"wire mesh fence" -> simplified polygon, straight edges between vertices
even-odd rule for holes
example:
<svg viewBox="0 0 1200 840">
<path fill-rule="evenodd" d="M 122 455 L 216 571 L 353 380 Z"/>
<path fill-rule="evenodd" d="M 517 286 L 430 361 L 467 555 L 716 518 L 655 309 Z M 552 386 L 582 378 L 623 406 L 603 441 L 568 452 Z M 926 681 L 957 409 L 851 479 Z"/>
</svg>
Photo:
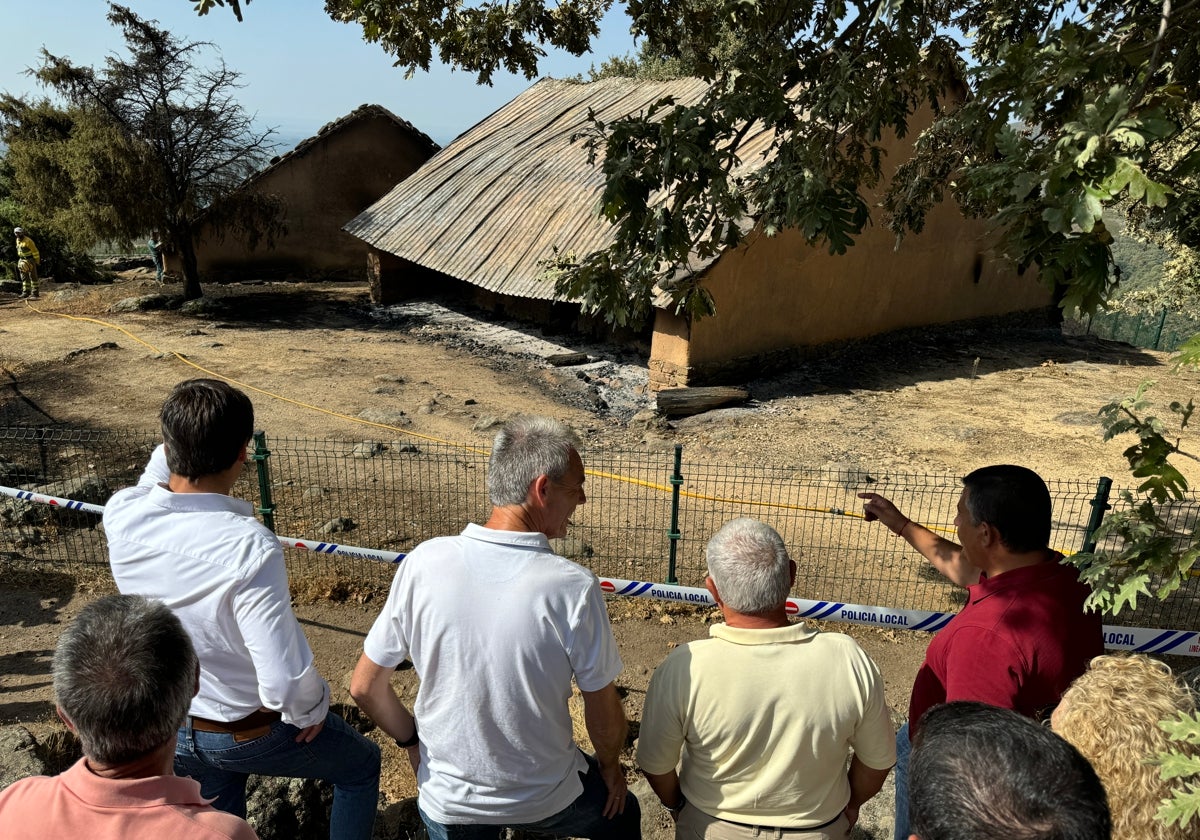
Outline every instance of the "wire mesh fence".
<svg viewBox="0 0 1200 840">
<path fill-rule="evenodd" d="M 863 521 L 857 492 L 878 492 L 891 498 L 909 517 L 953 538 L 952 522 L 961 486 L 958 476 L 947 473 L 886 473 L 687 461 L 685 452 L 596 450 L 585 453 L 587 502 L 575 511 L 569 536 L 556 542 L 556 549 L 602 576 L 699 586 L 705 574 L 704 548 L 709 537 L 723 523 L 737 516 L 753 516 L 772 524 L 784 538 L 798 565 L 796 597 L 908 609 L 947 610 L 962 606 L 964 592 L 945 581 L 903 541 L 883 526 Z M 468 521 L 483 522 L 489 513 L 486 489 L 487 453 L 477 448 L 425 442 L 339 441 L 266 437 L 262 438 L 233 494 L 253 502 L 280 536 L 405 553 L 430 537 L 458 533 Z M 0 427 L 0 484 L 101 505 L 117 489 L 135 483 L 158 440 L 148 433 Z M 103 534 L 96 515 L 4 497 L 0 501 L 0 555 L 10 560 L 44 560 L 71 570 L 108 563 Z M 1097 492 L 1096 481 L 1049 481 L 1055 511 L 1051 546 L 1067 554 L 1083 547 Z M 286 549 L 290 574 L 387 585 L 394 568 L 383 562 Z M 1122 623 L 1171 629 L 1200 628 L 1200 578 L 1194 578 L 1163 604 L 1144 598 L 1138 612 L 1119 616 Z M 1200 521 L 1200 502 L 1190 499 L 1172 506 L 1167 513 L 1182 533 L 1190 533 Z"/>
<path fill-rule="evenodd" d="M 1130 313 L 1117 311 L 1104 312 L 1078 317 L 1063 327 L 1068 334 L 1091 335 L 1106 339 L 1125 342 L 1135 346 L 1157 350 L 1174 351 L 1190 338 L 1200 332 L 1200 320 L 1182 313 L 1172 312 L 1165 310 Z"/>
</svg>

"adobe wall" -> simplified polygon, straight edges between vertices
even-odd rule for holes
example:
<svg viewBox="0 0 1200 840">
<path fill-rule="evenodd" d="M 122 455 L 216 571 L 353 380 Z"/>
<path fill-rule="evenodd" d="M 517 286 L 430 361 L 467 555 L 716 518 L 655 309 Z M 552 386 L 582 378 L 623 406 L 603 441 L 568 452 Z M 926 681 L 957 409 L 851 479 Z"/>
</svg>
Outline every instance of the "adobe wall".
<svg viewBox="0 0 1200 840">
<path fill-rule="evenodd" d="M 340 228 L 406 177 L 431 156 L 431 151 L 396 122 L 382 115 L 371 115 L 330 130 L 306 148 L 291 154 L 278 166 L 264 173 L 252 186 L 255 191 L 280 195 L 285 200 L 287 233 L 271 250 L 260 244 L 253 252 L 230 234 L 222 240 L 206 226 L 196 247 L 202 280 L 221 282 L 246 277 L 327 277 L 364 278 L 367 272 L 368 245 Z"/>
<path fill-rule="evenodd" d="M 825 247 L 809 247 L 800 232 L 788 229 L 771 238 L 754 231 L 739 247 L 723 254 L 707 271 L 702 281 L 713 297 L 717 315 L 693 322 L 663 310 L 657 311 L 649 371 L 653 388 L 737 381 L 745 372 L 786 365 L 816 346 L 925 325 L 942 324 L 1051 307 L 1052 291 L 1031 271 L 1019 278 L 1012 266 L 989 253 L 991 243 L 984 221 L 964 219 L 952 197 L 929 211 L 922 234 L 907 235 L 897 248 L 895 236 L 874 221 L 843 255 L 830 255 Z M 896 167 L 911 154 L 911 143 L 932 120 L 932 112 L 927 106 L 912 117 L 908 136 L 892 143 L 892 154 L 884 158 L 882 184 L 892 177 Z M 872 207 L 883 192 L 883 186 L 865 198 Z"/>
<path fill-rule="evenodd" d="M 783 365 L 800 355 L 792 351 L 904 329 L 1042 309 L 1052 306 L 1052 291 L 1031 272 L 1020 278 L 1010 266 L 987 253 L 983 223 L 963 219 L 951 203 L 932 210 L 922 235 L 907 237 L 894 252 L 895 238 L 885 231 L 870 228 L 846 254 L 837 257 L 806 245 L 798 232 L 788 231 L 770 239 L 755 233 L 745 246 L 725 254 L 710 270 L 704 281 L 714 298 L 717 314 L 688 325 L 682 318 L 660 311 L 657 316 L 650 365 L 653 386 L 660 388 L 728 381 L 740 370 Z"/>
</svg>

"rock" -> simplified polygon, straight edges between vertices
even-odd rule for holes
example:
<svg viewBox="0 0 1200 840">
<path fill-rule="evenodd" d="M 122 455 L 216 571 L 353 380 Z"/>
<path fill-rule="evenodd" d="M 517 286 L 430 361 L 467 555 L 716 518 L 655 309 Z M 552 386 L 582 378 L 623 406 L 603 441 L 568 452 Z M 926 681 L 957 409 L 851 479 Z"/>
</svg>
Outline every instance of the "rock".
<svg viewBox="0 0 1200 840">
<path fill-rule="evenodd" d="M 83 348 L 74 350 L 67 353 L 64 357 L 64 361 L 70 361 L 81 356 L 100 350 L 112 350 L 119 349 L 119 345 L 114 342 L 105 342 L 90 348 Z"/>
<path fill-rule="evenodd" d="M 52 293 L 55 300 L 64 302 L 68 301 L 77 300 L 86 297 L 91 293 L 86 290 L 77 288 L 60 288 Z"/>
<path fill-rule="evenodd" d="M 87 476 L 80 478 L 74 478 L 50 483 L 33 488 L 34 492 L 99 505 L 104 505 L 114 492 L 107 482 L 97 477 Z"/>
<path fill-rule="evenodd" d="M 657 427 L 661 424 L 662 420 L 661 416 L 655 411 L 651 409 L 644 409 L 633 415 L 629 422 L 631 426 L 639 426 L 645 428 L 653 428 Z"/>
<path fill-rule="evenodd" d="M 181 314 L 197 316 L 214 316 L 223 314 L 227 306 L 220 301 L 209 297 L 202 297 L 187 301 L 181 304 L 180 309 Z"/>
<path fill-rule="evenodd" d="M 556 354 L 545 357 L 545 361 L 549 364 L 555 367 L 562 367 L 583 364 L 589 362 L 589 357 L 587 353 L 577 352 L 570 353 Z"/>
<path fill-rule="evenodd" d="M 50 516 L 48 505 L 10 498 L 6 498 L 0 504 L 0 521 L 7 527 L 39 524 L 45 522 Z"/>
<path fill-rule="evenodd" d="M 373 377 L 376 382 L 384 382 L 396 384 L 404 384 L 405 380 L 402 376 L 395 374 L 380 374 Z"/>
<path fill-rule="evenodd" d="M 357 525 L 350 517 L 336 517 L 327 522 L 320 528 L 320 532 L 324 534 L 329 534 L 341 532 L 347 532 L 354 529 Z"/>
<path fill-rule="evenodd" d="M 656 452 L 666 452 L 673 451 L 675 445 L 674 441 L 656 433 L 646 433 L 641 440 L 642 445 L 649 451 Z"/>
<path fill-rule="evenodd" d="M 569 558 L 586 558 L 594 555 L 594 548 L 577 537 L 568 536 L 551 540 L 551 548 L 558 555 Z"/>
<path fill-rule="evenodd" d="M 849 491 L 861 490 L 867 485 L 875 483 L 876 479 L 869 475 L 867 471 L 857 464 L 848 462 L 828 462 L 824 468 L 827 472 L 833 473 L 833 478 L 840 486 Z"/>
<path fill-rule="evenodd" d="M 484 415 L 475 422 L 472 427 L 472 431 L 485 431 L 495 427 L 501 425 L 503 421 L 492 415 Z"/>
<path fill-rule="evenodd" d="M 351 453 L 351 457 L 361 459 L 369 459 L 382 453 L 385 450 L 383 444 L 376 442 L 363 442 L 356 445 Z"/>
<path fill-rule="evenodd" d="M 423 415 L 429 415 L 433 413 L 436 401 L 430 400 L 421 404 L 417 409 L 417 413 Z"/>
<path fill-rule="evenodd" d="M 306 499 L 318 499 L 323 498 L 328 495 L 328 491 L 324 488 L 319 486 L 311 486 L 306 488 L 302 495 Z"/>
<path fill-rule="evenodd" d="M 0 481 L 8 485 L 16 477 L 26 473 L 25 468 L 3 456 L 0 456 Z"/>
<path fill-rule="evenodd" d="M 12 529 L 13 530 L 6 536 L 19 548 L 24 548 L 40 544 L 43 541 L 41 531 L 37 528 L 30 525 L 20 525 Z"/>
<path fill-rule="evenodd" d="M 394 441 L 391 448 L 394 453 L 403 454 L 419 454 L 420 450 L 418 446 L 411 443 L 399 441 Z"/>
<path fill-rule="evenodd" d="M 262 840 L 317 840 L 329 836 L 329 812 L 332 802 L 332 785 L 315 780 L 260 776 L 251 776 L 247 789 L 247 803 L 248 821 Z"/>
<path fill-rule="evenodd" d="M 22 778 L 37 775 L 45 775 L 47 771 L 45 764 L 37 753 L 37 743 L 28 730 L 21 726 L 14 726 L 0 729 L 0 791 Z"/>
<path fill-rule="evenodd" d="M 151 294 L 137 297 L 125 298 L 114 302 L 109 308 L 110 312 L 116 313 L 170 309 L 173 305 L 177 305 L 179 301 L 177 297 L 160 294 Z"/>
<path fill-rule="evenodd" d="M 409 427 L 413 421 L 402 411 L 391 411 L 373 408 L 368 408 L 359 412 L 358 417 L 369 422 L 394 427 Z"/>
<path fill-rule="evenodd" d="M 378 395 L 394 395 L 395 391 L 393 388 L 385 386 L 378 386 L 370 389 L 370 393 Z"/>
<path fill-rule="evenodd" d="M 208 333 L 200 329 L 189 329 L 182 334 L 185 336 L 208 336 Z"/>
</svg>

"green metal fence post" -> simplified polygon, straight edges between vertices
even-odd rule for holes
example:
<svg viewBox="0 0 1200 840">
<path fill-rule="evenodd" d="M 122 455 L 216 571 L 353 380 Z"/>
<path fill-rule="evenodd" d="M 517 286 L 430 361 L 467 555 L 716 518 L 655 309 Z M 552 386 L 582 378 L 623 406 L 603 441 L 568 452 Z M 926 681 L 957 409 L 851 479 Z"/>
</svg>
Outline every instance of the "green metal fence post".
<svg viewBox="0 0 1200 840">
<path fill-rule="evenodd" d="M 676 573 L 677 551 L 678 541 L 682 538 L 679 529 L 679 504 L 681 487 L 683 483 L 683 478 L 681 470 L 682 450 L 682 444 L 676 444 L 674 448 L 674 470 L 670 480 L 672 487 L 672 508 L 670 529 L 668 533 L 669 543 L 669 563 L 667 584 L 678 584 Z"/>
<path fill-rule="evenodd" d="M 1094 552 L 1096 545 L 1094 536 L 1096 531 L 1100 526 L 1106 511 L 1112 507 L 1108 502 L 1112 484 L 1112 479 L 1108 477 L 1101 477 L 1098 482 L 1095 496 L 1091 502 L 1092 510 L 1085 531 L 1084 542 L 1081 550 L 1084 554 Z"/>
<path fill-rule="evenodd" d="M 257 431 L 253 433 L 254 449 L 253 453 L 250 457 L 256 464 L 260 496 L 260 506 L 256 509 L 262 515 L 264 524 L 270 531 L 275 532 L 274 514 L 275 506 L 272 499 L 270 475 L 268 460 L 270 453 L 267 447 L 264 431 Z"/>
<path fill-rule="evenodd" d="M 1155 334 L 1153 345 L 1153 349 L 1157 350 L 1161 349 L 1159 345 L 1166 318 L 1168 313 L 1166 307 L 1162 311 Z"/>
</svg>

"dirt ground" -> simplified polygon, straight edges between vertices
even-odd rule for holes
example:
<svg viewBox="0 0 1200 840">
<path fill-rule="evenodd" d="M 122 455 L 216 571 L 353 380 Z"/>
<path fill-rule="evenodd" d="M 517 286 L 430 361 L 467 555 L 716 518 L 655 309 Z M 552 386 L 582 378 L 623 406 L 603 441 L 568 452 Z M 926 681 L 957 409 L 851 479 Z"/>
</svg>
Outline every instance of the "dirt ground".
<svg viewBox="0 0 1200 840">
<path fill-rule="evenodd" d="M 251 387 L 260 426 L 276 434 L 354 440 L 367 434 L 353 418 L 364 410 L 405 411 L 412 431 L 452 441 L 486 444 L 489 434 L 472 430 L 482 418 L 534 412 L 558 417 L 583 432 L 589 446 L 632 448 L 682 441 L 693 455 L 725 463 L 787 462 L 802 466 L 962 472 L 991 462 L 1022 462 L 1049 478 L 1076 479 L 1125 475 L 1124 440 L 1102 441 L 1096 412 L 1102 404 L 1133 392 L 1145 378 L 1157 379 L 1162 400 L 1189 398 L 1196 390 L 1197 374 L 1171 371 L 1166 355 L 1088 338 L 1064 337 L 1055 330 L 928 329 L 831 350 L 784 375 L 749 382 L 750 404 L 656 426 L 630 420 L 651 402 L 637 358 L 518 326 L 472 325 L 468 319 L 438 320 L 423 306 L 382 312 L 371 306 L 364 285 L 288 283 L 209 286 L 210 310 L 201 316 L 162 311 L 109 313 L 115 300 L 159 292 L 149 271 L 132 271 L 111 287 L 59 288 L 47 281 L 35 306 L 0 295 L 0 423 L 55 423 L 85 428 L 153 430 L 161 400 L 176 381 L 212 372 Z M 88 601 L 112 586 L 101 573 L 81 580 L 58 574 L 31 575 L 12 564 L 0 566 L 0 723 L 25 722 L 40 730 L 54 728 L 48 664 L 60 628 Z M 639 601 L 612 600 L 609 608 L 626 669 L 619 682 L 635 727 L 650 674 L 672 646 L 706 634 L 712 613 Z M 341 602 L 299 596 L 296 609 L 337 701 L 348 702 L 348 677 L 381 602 L 377 596 Z M 856 637 L 882 668 L 890 704 L 901 715 L 928 636 L 827 624 Z M 586 350 L 601 362 L 584 371 L 552 368 L 513 337 L 544 346 Z M 411 774 L 387 748 L 384 790 L 391 800 L 413 794 Z M 416 691 L 411 672 L 396 678 L 410 703 Z M 197 370 L 170 354 L 181 353 Z"/>
</svg>

